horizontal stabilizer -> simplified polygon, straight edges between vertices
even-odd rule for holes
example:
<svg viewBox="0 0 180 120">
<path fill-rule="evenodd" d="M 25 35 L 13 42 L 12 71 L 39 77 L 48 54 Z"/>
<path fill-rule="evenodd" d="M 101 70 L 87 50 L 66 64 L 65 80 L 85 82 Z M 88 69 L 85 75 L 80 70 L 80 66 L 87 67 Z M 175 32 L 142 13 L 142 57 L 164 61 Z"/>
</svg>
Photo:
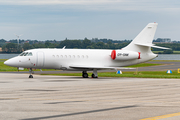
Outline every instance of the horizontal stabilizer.
<svg viewBox="0 0 180 120">
<path fill-rule="evenodd" d="M 158 46 L 153 46 L 151 47 L 162 49 L 172 49 L 170 48 L 162 47 Z"/>
<path fill-rule="evenodd" d="M 170 48 L 163 47 L 157 46 L 156 46 L 153 44 L 146 44 L 138 43 L 134 43 L 137 45 L 149 47 L 152 47 L 162 49 L 172 49 Z"/>
</svg>

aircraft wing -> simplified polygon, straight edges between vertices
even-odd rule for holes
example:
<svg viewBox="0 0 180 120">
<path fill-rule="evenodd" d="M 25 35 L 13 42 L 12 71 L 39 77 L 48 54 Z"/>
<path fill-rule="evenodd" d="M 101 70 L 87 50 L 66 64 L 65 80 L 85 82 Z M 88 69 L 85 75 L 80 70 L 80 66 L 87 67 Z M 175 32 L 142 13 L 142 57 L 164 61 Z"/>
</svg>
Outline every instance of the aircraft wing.
<svg viewBox="0 0 180 120">
<path fill-rule="evenodd" d="M 70 68 L 79 69 L 87 69 L 91 70 L 95 69 L 100 70 L 113 70 L 126 69 L 136 69 L 134 68 L 120 67 L 111 67 L 97 66 L 85 66 L 81 65 L 82 66 L 76 66 L 72 65 L 74 66 L 69 66 Z"/>
</svg>

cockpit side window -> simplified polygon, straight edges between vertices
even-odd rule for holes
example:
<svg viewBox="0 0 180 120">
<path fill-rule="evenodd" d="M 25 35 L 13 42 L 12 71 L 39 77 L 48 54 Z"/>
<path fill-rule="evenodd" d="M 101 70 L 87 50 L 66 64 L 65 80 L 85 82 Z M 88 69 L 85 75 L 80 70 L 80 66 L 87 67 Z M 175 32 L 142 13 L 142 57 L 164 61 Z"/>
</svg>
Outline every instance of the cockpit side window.
<svg viewBox="0 0 180 120">
<path fill-rule="evenodd" d="M 29 52 L 27 56 L 32 56 L 32 52 Z"/>
</svg>

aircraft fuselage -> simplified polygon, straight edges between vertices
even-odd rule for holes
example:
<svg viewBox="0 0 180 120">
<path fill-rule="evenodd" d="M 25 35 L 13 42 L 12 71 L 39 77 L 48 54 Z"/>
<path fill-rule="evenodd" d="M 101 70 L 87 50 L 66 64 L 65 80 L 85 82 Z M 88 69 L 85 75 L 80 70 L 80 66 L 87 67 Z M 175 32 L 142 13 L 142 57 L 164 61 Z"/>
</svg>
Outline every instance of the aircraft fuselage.
<svg viewBox="0 0 180 120">
<path fill-rule="evenodd" d="M 144 58 L 142 53 L 140 59 L 136 58 L 137 59 L 127 60 L 114 60 L 111 58 L 112 50 L 104 50 L 98 49 L 100 50 L 94 49 L 35 49 L 31 50 L 28 50 L 23 53 L 27 53 L 27 55 L 20 55 L 9 60 L 4 63 L 8 65 L 15 67 L 29 68 L 42 69 L 51 69 L 70 70 L 77 70 L 74 68 L 69 67 L 72 66 L 98 66 L 103 68 L 104 67 L 120 67 L 127 66 L 147 61 L 154 58 L 158 55 L 152 53 L 147 56 Z M 124 57 L 127 57 L 128 52 L 124 53 Z M 29 56 L 28 53 L 33 53 Z M 119 53 L 117 54 L 121 54 L 123 53 Z"/>
</svg>

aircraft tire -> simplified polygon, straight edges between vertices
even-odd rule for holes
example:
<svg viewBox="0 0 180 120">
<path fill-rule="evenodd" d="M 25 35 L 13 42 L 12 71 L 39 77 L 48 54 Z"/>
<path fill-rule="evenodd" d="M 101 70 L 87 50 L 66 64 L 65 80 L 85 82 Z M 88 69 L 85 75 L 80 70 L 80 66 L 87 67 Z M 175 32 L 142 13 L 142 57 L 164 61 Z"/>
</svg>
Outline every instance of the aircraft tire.
<svg viewBox="0 0 180 120">
<path fill-rule="evenodd" d="M 88 78 L 88 74 L 87 73 L 83 73 L 83 78 Z"/>
<path fill-rule="evenodd" d="M 29 78 L 33 78 L 33 75 L 29 75 Z"/>
<path fill-rule="evenodd" d="M 93 77 L 91 78 L 97 78 L 99 77 L 95 76 L 95 74 L 90 75 Z"/>
</svg>

